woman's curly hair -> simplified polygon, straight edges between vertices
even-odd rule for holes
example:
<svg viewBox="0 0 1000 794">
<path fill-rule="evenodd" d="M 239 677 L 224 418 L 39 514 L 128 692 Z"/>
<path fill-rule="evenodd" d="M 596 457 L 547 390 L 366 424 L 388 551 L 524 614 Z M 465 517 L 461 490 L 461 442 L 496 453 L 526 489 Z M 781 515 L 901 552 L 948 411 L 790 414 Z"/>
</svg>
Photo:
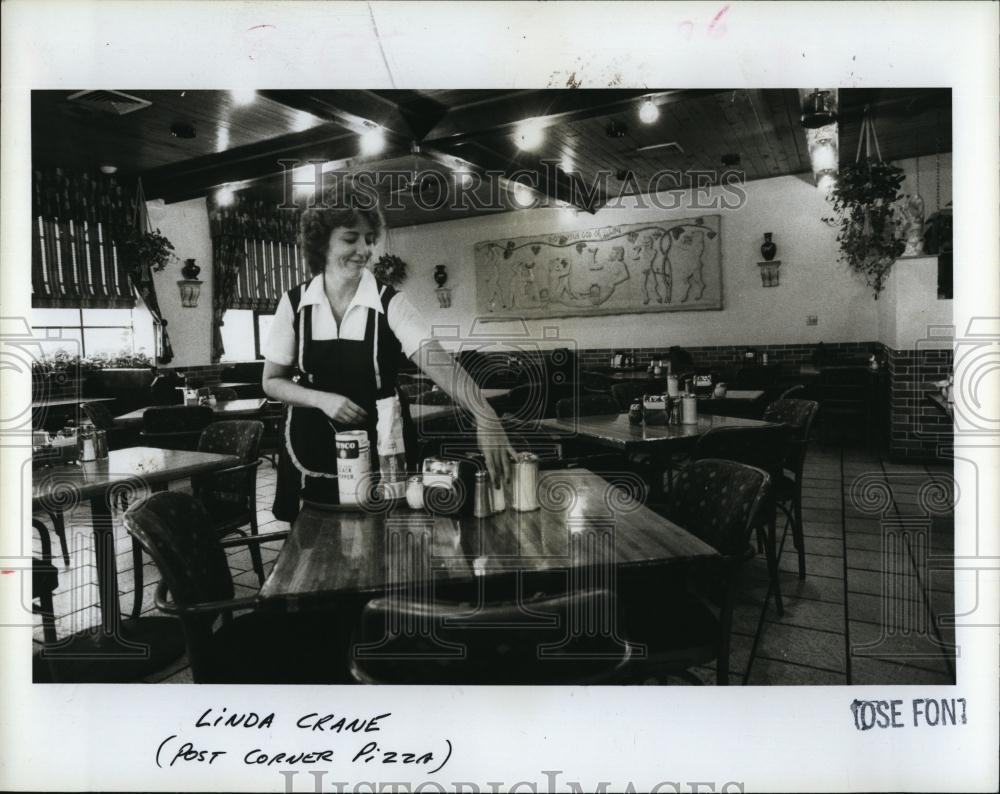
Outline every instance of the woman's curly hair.
<svg viewBox="0 0 1000 794">
<path fill-rule="evenodd" d="M 336 187 L 326 189 L 323 194 L 323 201 L 313 208 L 308 208 L 302 212 L 299 225 L 299 242 L 305 262 L 314 276 L 322 273 L 325 268 L 330 239 L 334 229 L 344 227 L 355 227 L 362 218 L 367 220 L 378 239 L 385 225 L 385 220 L 376 202 L 369 195 L 357 196 L 350 183 L 346 182 Z"/>
</svg>

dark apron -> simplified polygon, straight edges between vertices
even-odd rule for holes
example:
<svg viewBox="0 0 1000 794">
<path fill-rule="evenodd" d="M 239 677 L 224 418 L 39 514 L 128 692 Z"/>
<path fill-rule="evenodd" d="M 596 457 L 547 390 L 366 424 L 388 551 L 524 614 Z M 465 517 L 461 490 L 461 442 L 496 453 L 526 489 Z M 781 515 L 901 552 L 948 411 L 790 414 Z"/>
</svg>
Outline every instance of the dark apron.
<svg viewBox="0 0 1000 794">
<path fill-rule="evenodd" d="M 335 438 L 337 431 L 364 429 L 368 431 L 373 469 L 377 463 L 376 442 L 376 402 L 378 394 L 373 360 L 374 348 L 374 310 L 369 308 L 364 340 L 312 340 L 311 335 L 311 317 L 304 318 L 302 325 L 303 341 L 301 369 L 298 382 L 305 387 L 340 394 L 352 400 L 368 413 L 368 423 L 362 428 L 336 424 L 319 409 L 306 407 L 289 407 L 286 412 L 284 460 L 279 468 L 273 513 L 278 520 L 293 521 L 298 512 L 300 499 L 328 504 L 338 504 L 337 456 Z"/>
</svg>

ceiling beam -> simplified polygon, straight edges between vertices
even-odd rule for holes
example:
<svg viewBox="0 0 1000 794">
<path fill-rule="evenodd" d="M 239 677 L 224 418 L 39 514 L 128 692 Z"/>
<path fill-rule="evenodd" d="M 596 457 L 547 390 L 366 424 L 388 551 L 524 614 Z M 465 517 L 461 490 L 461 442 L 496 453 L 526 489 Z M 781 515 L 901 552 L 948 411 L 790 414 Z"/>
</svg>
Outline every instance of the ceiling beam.
<svg viewBox="0 0 1000 794">
<path fill-rule="evenodd" d="M 716 94 L 728 89 L 693 89 L 657 91 L 645 89 L 544 89 L 505 94 L 454 108 L 425 136 L 424 143 L 442 144 L 446 142 L 452 144 L 501 133 L 512 132 L 517 125 L 529 118 L 542 120 L 546 125 L 562 123 L 618 113 L 633 106 L 639 97 L 648 97 L 661 106 L 687 99 Z"/>
<path fill-rule="evenodd" d="M 607 196 L 599 185 L 589 195 L 579 177 L 566 174 L 552 161 L 545 163 L 539 158 L 522 154 L 512 158 L 479 141 L 467 141 L 463 146 L 421 146 L 421 153 L 454 170 L 460 164 L 482 176 L 500 174 L 501 185 L 505 190 L 513 188 L 514 184 L 521 184 L 554 201 L 566 202 L 593 214 L 606 202 Z"/>
<path fill-rule="evenodd" d="M 221 185 L 252 181 L 283 173 L 285 168 L 280 161 L 297 160 L 304 164 L 314 160 L 326 162 L 345 160 L 352 163 L 375 162 L 395 155 L 387 151 L 375 156 L 363 157 L 359 154 L 357 135 L 331 124 L 232 149 L 216 154 L 199 157 L 148 170 L 141 174 L 146 194 L 151 198 L 160 198 L 170 202 L 201 196 Z"/>
</svg>

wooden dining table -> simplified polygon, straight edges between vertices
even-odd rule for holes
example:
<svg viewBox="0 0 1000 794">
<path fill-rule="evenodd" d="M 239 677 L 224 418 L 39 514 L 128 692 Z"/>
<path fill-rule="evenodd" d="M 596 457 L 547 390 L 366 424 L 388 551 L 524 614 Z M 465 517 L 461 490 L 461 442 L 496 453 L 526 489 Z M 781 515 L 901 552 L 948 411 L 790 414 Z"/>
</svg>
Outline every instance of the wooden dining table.
<svg viewBox="0 0 1000 794">
<path fill-rule="evenodd" d="M 547 585 L 571 589 L 606 586 L 622 568 L 685 563 L 719 557 L 714 548 L 644 505 L 632 481 L 607 481 L 585 468 L 541 471 L 537 484 L 538 509 L 527 513 L 513 510 L 509 483 L 505 511 L 483 518 L 435 514 L 400 503 L 377 510 L 305 504 L 295 522 L 259 595 L 264 601 L 296 608 L 309 601 L 357 600 L 359 604 L 372 597 L 402 590 L 410 596 L 432 598 L 444 590 L 473 591 L 482 581 L 514 578 L 530 593 Z"/>
<path fill-rule="evenodd" d="M 559 437 L 575 437 L 585 439 L 598 445 L 624 451 L 640 447 L 659 447 L 690 443 L 711 429 L 729 427 L 748 427 L 763 426 L 770 423 L 759 420 L 737 417 L 710 415 L 698 416 L 697 423 L 675 425 L 642 423 L 632 425 L 627 414 L 584 416 L 567 419 L 543 419 L 538 422 L 539 428 Z"/>
<path fill-rule="evenodd" d="M 260 414 L 266 402 L 266 398 L 256 398 L 240 399 L 225 401 L 218 401 L 216 405 L 211 407 L 216 420 L 252 418 Z M 144 413 L 151 405 L 122 415 L 115 418 L 116 426 L 125 428 L 132 427 L 138 428 L 142 426 Z"/>
<path fill-rule="evenodd" d="M 61 639 L 57 645 L 43 649 L 43 658 L 52 663 L 58 679 L 63 682 L 125 682 L 160 669 L 183 653 L 184 645 L 178 620 L 161 617 L 144 617 L 123 621 L 120 613 L 113 515 L 114 508 L 124 494 L 133 503 L 148 492 L 165 489 L 171 481 L 228 467 L 240 463 L 237 456 L 203 452 L 170 450 L 147 447 L 131 447 L 110 452 L 107 460 L 39 468 L 33 472 L 32 509 L 64 511 L 79 503 L 89 501 L 93 534 L 101 627 L 84 629 Z"/>
</svg>

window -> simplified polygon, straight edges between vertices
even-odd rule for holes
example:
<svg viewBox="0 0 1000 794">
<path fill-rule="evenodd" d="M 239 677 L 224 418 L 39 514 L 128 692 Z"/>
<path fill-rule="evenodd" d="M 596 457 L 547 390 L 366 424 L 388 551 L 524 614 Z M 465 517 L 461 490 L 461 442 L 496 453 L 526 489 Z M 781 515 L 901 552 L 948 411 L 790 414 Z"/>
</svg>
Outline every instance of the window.
<svg viewBox="0 0 1000 794">
<path fill-rule="evenodd" d="M 33 332 L 40 338 L 43 354 L 50 356 L 61 350 L 73 355 L 88 356 L 144 353 L 152 359 L 155 354 L 155 343 L 153 319 L 145 307 L 138 305 L 132 309 L 52 308 L 36 308 L 32 310 L 31 320 Z"/>
<path fill-rule="evenodd" d="M 261 344 L 266 339 L 274 314 L 261 314 L 249 309 L 228 309 L 224 316 L 224 323 L 221 330 L 225 352 L 221 358 L 221 362 L 249 361 L 261 358 Z"/>
</svg>

